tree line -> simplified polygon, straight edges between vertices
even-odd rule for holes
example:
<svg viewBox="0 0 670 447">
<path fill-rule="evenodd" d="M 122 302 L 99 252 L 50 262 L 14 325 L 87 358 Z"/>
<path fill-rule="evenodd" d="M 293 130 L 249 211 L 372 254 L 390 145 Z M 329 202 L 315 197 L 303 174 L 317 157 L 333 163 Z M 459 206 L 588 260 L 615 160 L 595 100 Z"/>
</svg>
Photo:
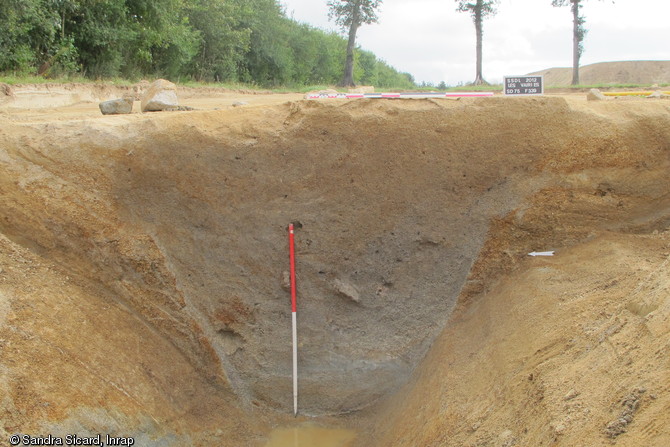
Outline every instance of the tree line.
<svg viewBox="0 0 670 447">
<path fill-rule="evenodd" d="M 47 76 L 61 76 L 78 72 L 95 79 L 118 77 L 132 78 L 159 76 L 175 80 L 190 79 L 200 81 L 239 82 L 270 86 L 289 86 L 326 84 L 353 85 L 357 83 L 388 87 L 415 88 L 411 74 L 399 72 L 367 50 L 354 51 L 357 31 L 361 25 L 377 22 L 382 0 L 328 0 L 329 16 L 349 39 L 296 22 L 287 17 L 278 0 L 3 0 L 0 4 L 0 72 L 35 72 Z M 476 30 L 476 74 L 474 84 L 484 84 L 482 55 L 484 19 L 496 14 L 499 0 L 456 0 L 458 11 L 470 13 Z M 579 84 L 579 65 L 586 31 L 580 9 L 586 0 L 551 0 L 553 7 L 570 6 L 573 17 L 573 85 Z"/>
<path fill-rule="evenodd" d="M 76 73 L 92 79 L 162 77 L 176 81 L 237 82 L 268 86 L 332 85 L 341 81 L 349 41 L 334 32 L 327 32 L 290 19 L 278 0 L 1 0 L 0 12 L 0 72 L 37 73 L 47 77 L 60 77 Z M 353 82 L 384 87 L 413 88 L 415 84 L 411 74 L 399 72 L 371 52 L 359 49 L 352 65 Z"/>
</svg>

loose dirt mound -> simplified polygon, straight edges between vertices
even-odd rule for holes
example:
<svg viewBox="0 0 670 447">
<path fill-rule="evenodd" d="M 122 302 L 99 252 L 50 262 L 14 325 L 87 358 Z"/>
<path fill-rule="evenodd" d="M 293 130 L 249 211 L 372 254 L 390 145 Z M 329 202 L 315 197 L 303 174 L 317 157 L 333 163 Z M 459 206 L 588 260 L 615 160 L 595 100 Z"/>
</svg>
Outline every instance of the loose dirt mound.
<svg viewBox="0 0 670 447">
<path fill-rule="evenodd" d="M 580 81 L 581 85 L 633 84 L 637 85 L 654 84 L 670 84 L 670 61 L 621 61 L 619 62 L 607 62 L 597 63 L 580 67 Z M 534 75 L 544 75 L 546 86 L 569 86 L 572 81 L 572 68 L 560 68 L 556 67 L 532 73 Z"/>
<path fill-rule="evenodd" d="M 437 100 L 299 102 L 245 109 L 27 122 L 0 115 L 0 266 L 0 346 L 7 364 L 0 371 L 6 431 L 67 429 L 78 422 L 92 432 L 106 432 L 114 421 L 139 436 L 146 431 L 166 445 L 248 445 L 291 410 L 290 315 L 286 285 L 288 221 L 297 223 L 300 345 L 300 407 L 304 414 L 345 413 L 369 407 L 349 422 L 377 434 L 378 445 L 499 445 L 537 445 L 555 440 L 569 445 L 581 435 L 602 443 L 619 437 L 661 446 L 669 391 L 655 383 L 667 382 L 667 295 L 662 273 L 668 247 L 665 230 L 670 224 L 670 109 L 663 100 L 610 101 L 591 104 L 558 98 L 496 98 Z M 439 340 L 400 398 L 382 403 L 408 381 L 435 339 Z M 528 251 L 558 249 L 556 259 L 529 261 Z M 658 339 L 617 345 L 643 335 L 646 326 Z M 622 385 L 614 393 L 603 395 L 613 380 Z M 405 422 L 396 418 L 408 412 L 421 419 Z M 618 279 L 631 264 L 638 273 Z M 596 382 L 595 372 L 607 373 L 609 379 Z M 46 368 L 27 371 L 30 361 Z M 82 413 L 99 415 L 82 423 Z M 559 415 L 560 407 L 581 404 Z"/>
</svg>

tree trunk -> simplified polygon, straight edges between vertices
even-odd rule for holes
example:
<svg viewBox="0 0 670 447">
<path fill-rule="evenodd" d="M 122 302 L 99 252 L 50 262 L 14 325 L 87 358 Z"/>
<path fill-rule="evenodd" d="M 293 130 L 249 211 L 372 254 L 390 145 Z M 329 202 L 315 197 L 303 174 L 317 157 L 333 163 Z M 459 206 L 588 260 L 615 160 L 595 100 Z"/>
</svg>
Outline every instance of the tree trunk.
<svg viewBox="0 0 670 447">
<path fill-rule="evenodd" d="M 481 85 L 487 83 L 483 78 L 482 57 L 483 25 L 482 0 L 478 0 L 474 14 L 474 21 L 476 32 L 476 77 L 473 85 Z"/>
<path fill-rule="evenodd" d="M 572 85 L 579 85 L 579 66 L 581 54 L 581 33 L 580 26 L 581 26 L 579 14 L 580 0 L 571 0 L 572 4 L 573 20 L 573 70 Z"/>
<path fill-rule="evenodd" d="M 359 24 L 359 12 L 360 5 L 356 4 L 353 13 L 352 22 L 350 26 L 349 33 L 345 66 L 343 78 L 339 86 L 354 86 L 353 70 L 354 68 L 354 55 L 356 35 Z"/>
</svg>

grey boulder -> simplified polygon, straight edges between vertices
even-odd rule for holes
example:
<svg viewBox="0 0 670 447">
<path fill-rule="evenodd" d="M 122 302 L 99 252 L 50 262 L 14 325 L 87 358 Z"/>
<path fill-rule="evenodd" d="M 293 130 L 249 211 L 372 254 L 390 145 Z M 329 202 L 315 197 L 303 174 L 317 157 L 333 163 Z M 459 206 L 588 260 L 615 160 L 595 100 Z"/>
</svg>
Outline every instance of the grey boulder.
<svg viewBox="0 0 670 447">
<path fill-rule="evenodd" d="M 168 109 L 172 109 L 173 110 L 179 106 L 176 90 L 176 85 L 168 80 L 160 79 L 153 82 L 141 98 L 141 108 L 142 112 L 155 111 L 162 111 Z"/>
<path fill-rule="evenodd" d="M 104 101 L 99 104 L 100 109 L 103 115 L 125 114 L 129 114 L 132 112 L 133 102 L 133 98 L 123 98 L 105 101 Z"/>
</svg>

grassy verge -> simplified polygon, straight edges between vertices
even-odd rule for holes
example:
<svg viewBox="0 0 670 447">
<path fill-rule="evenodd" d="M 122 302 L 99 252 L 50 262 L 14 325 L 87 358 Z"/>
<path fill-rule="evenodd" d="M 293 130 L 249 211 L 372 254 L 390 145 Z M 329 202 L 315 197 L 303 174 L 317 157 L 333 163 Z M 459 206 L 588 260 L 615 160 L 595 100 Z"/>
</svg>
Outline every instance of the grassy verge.
<svg viewBox="0 0 670 447">
<path fill-rule="evenodd" d="M 81 76 L 72 76 L 56 78 L 45 78 L 41 76 L 28 74 L 14 74 L 0 73 L 0 83 L 3 83 L 11 85 L 24 84 L 69 84 L 73 83 L 92 84 L 99 84 L 124 86 L 133 85 L 135 81 L 120 78 L 101 81 L 92 80 Z"/>
<path fill-rule="evenodd" d="M 118 86 L 130 86 L 136 84 L 139 80 L 122 79 L 122 78 L 99 80 L 93 80 L 85 77 L 77 76 L 54 78 L 45 78 L 41 76 L 29 74 L 14 74 L 0 73 L 0 82 L 11 85 L 26 84 L 67 84 L 76 83 L 93 85 L 98 84 Z M 303 93 L 320 90 L 336 88 L 336 87 L 324 85 L 292 86 L 265 87 L 255 84 L 233 83 L 218 83 L 200 82 L 189 80 L 181 82 L 177 80 L 176 84 L 180 86 L 192 88 L 209 88 L 233 90 L 249 90 L 262 92 L 283 93 Z"/>
<path fill-rule="evenodd" d="M 503 88 L 502 84 L 490 84 L 486 85 L 469 85 L 453 87 L 449 88 L 448 91 L 452 91 L 456 92 L 463 91 L 489 92 L 502 92 Z"/>
</svg>

